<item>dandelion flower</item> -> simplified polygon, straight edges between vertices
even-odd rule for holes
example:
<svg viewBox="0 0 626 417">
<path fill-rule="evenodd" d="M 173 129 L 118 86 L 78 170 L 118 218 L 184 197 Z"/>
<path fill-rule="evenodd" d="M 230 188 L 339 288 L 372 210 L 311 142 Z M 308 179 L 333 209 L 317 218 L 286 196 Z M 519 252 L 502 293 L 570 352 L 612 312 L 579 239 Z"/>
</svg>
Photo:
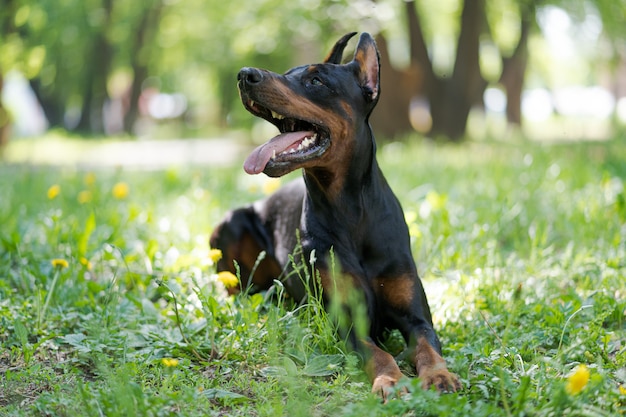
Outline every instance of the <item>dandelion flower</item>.
<svg viewBox="0 0 626 417">
<path fill-rule="evenodd" d="M 223 283 L 226 288 L 233 288 L 237 286 L 239 282 L 238 278 L 232 273 L 228 271 L 222 271 L 217 274 L 217 279 L 221 282 Z"/>
<path fill-rule="evenodd" d="M 577 367 L 567 379 L 566 390 L 570 395 L 575 395 L 579 393 L 584 389 L 587 384 L 589 380 L 590 373 L 586 365 L 582 364 Z"/>
<path fill-rule="evenodd" d="M 87 258 L 83 257 L 82 256 L 79 260 L 79 261 L 87 270 L 91 270 L 92 268 L 92 264 Z"/>
<path fill-rule="evenodd" d="M 164 366 L 169 367 L 175 367 L 177 366 L 179 362 L 177 359 L 169 358 L 162 358 L 162 360 L 161 361 Z"/>
<path fill-rule="evenodd" d="M 84 204 L 89 203 L 92 199 L 93 196 L 91 191 L 87 190 L 84 190 L 78 193 L 77 199 L 80 204 Z"/>
<path fill-rule="evenodd" d="M 222 251 L 219 249 L 211 249 L 209 252 L 209 258 L 213 263 L 214 264 L 218 262 L 222 257 Z"/>
<path fill-rule="evenodd" d="M 60 193 L 61 189 L 59 185 L 58 184 L 54 184 L 48 189 L 47 194 L 48 199 L 52 200 L 53 199 L 57 197 Z"/>
<path fill-rule="evenodd" d="M 263 183 L 262 190 L 265 195 L 269 195 L 273 193 L 279 188 L 280 188 L 281 182 L 282 181 L 278 178 L 269 178 Z"/>
<path fill-rule="evenodd" d="M 124 182 L 118 182 L 113 186 L 112 193 L 114 198 L 119 199 L 124 199 L 128 196 L 129 192 L 129 185 Z"/>
<path fill-rule="evenodd" d="M 66 268 L 70 265 L 69 264 L 65 259 L 57 258 L 56 259 L 52 259 L 51 263 L 54 268 L 60 268 L 58 269 Z"/>
<path fill-rule="evenodd" d="M 84 178 L 84 184 L 87 186 L 91 186 L 95 184 L 96 178 L 95 174 L 92 172 L 90 172 L 86 174 Z"/>
<path fill-rule="evenodd" d="M 626 396 L 626 387 L 624 385 L 620 385 L 619 388 L 619 390 L 620 394 Z"/>
<path fill-rule="evenodd" d="M 426 196 L 426 200 L 432 209 L 434 211 L 438 211 L 444 208 L 447 202 L 447 196 L 444 194 L 440 194 L 433 190 L 430 190 Z"/>
</svg>

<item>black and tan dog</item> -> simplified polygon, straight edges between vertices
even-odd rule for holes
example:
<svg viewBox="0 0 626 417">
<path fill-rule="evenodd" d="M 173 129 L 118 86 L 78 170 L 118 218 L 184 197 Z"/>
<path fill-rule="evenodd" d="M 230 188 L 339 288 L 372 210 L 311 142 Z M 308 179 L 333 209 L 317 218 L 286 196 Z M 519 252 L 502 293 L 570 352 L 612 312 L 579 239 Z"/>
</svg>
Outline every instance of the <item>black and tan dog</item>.
<svg viewBox="0 0 626 417">
<path fill-rule="evenodd" d="M 235 272 L 234 260 L 238 264 L 244 284 L 254 290 L 268 289 L 275 279 L 281 279 L 290 295 L 299 300 L 306 295 L 306 288 L 301 278 L 294 273 L 289 257 L 297 246 L 297 230 L 301 239 L 303 262 L 308 262 L 313 250 L 324 295 L 332 297 L 337 285 L 330 270 L 329 254 L 331 250 L 342 271 L 339 278 L 362 291 L 368 313 L 369 337 L 353 339 L 356 348 L 367 356 L 367 369 L 372 379 L 373 389 L 385 399 L 402 374 L 393 357 L 375 344 L 387 329 L 398 329 L 407 341 L 409 354 L 424 388 L 434 385 L 440 391 L 455 391 L 461 387 L 458 378 L 448 371 L 441 353 L 440 343 L 433 328 L 430 310 L 411 252 L 408 231 L 400 204 L 387 183 L 377 163 L 375 142 L 368 119 L 379 98 L 379 57 L 374 40 L 365 32 L 361 36 L 352 61 L 341 65 L 343 51 L 353 32 L 339 40 L 323 63 L 296 67 L 282 75 L 257 68 L 242 68 L 237 77 L 242 102 L 249 112 L 274 124 L 281 133 L 253 151 L 243 164 L 246 173 L 278 177 L 300 168 L 304 178 L 290 183 L 266 199 L 230 212 L 211 237 L 211 247 L 222 249 L 223 255 L 217 269 Z M 266 257 L 254 268 L 260 251 L 266 251 Z"/>
</svg>

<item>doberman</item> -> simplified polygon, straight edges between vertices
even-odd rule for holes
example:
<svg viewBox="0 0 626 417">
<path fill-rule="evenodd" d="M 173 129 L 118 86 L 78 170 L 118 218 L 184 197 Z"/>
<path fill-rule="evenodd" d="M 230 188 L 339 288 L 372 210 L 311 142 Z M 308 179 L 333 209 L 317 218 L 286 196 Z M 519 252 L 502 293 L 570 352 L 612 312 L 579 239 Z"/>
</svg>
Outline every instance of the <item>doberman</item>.
<svg viewBox="0 0 626 417">
<path fill-rule="evenodd" d="M 380 72 L 379 54 L 373 39 L 368 33 L 361 34 L 352 62 L 340 63 L 346 45 L 355 32 L 340 38 L 322 64 L 294 67 L 283 75 L 256 68 L 242 68 L 237 76 L 242 103 L 249 112 L 274 124 L 281 133 L 253 151 L 244 162 L 244 170 L 250 174 L 264 173 L 271 177 L 279 177 L 299 168 L 303 168 L 303 178 L 289 183 L 267 198 L 249 206 L 231 211 L 211 236 L 211 247 L 222 249 L 223 257 L 218 263 L 218 270 L 236 271 L 235 261 L 244 285 L 253 291 L 268 289 L 276 279 L 281 279 L 288 293 L 299 301 L 307 292 L 302 279 L 294 271 L 292 252 L 301 244 L 301 262 L 308 262 L 312 257 L 324 295 L 332 297 L 337 288 L 336 279 L 360 289 L 366 304 L 370 335 L 359 338 L 351 337 L 356 350 L 366 355 L 366 369 L 372 378 L 373 388 L 385 401 L 402 374 L 393 357 L 376 344 L 387 329 L 398 329 L 407 342 L 409 355 L 424 388 L 434 386 L 440 391 L 457 391 L 461 385 L 457 376 L 449 372 L 441 355 L 441 346 L 433 327 L 429 306 L 411 254 L 408 230 L 400 204 L 381 172 L 376 159 L 376 145 L 368 119 L 380 96 L 379 78 Z M 331 253 L 342 271 L 337 279 L 331 271 Z M 266 256 L 258 263 L 257 258 L 263 250 Z"/>
</svg>

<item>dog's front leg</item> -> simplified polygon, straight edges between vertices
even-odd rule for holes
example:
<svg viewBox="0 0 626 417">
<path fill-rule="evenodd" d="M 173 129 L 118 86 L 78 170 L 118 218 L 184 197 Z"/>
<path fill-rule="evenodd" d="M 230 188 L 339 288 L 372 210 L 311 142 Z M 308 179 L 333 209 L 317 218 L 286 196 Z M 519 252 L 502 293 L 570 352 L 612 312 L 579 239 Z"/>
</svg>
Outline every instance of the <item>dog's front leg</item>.
<svg viewBox="0 0 626 417">
<path fill-rule="evenodd" d="M 444 358 L 434 349 L 432 345 L 425 336 L 421 335 L 417 337 L 417 341 L 414 352 L 413 359 L 418 376 L 420 378 L 423 389 L 428 389 L 433 385 L 439 392 L 456 391 L 461 390 L 461 384 L 457 376 L 448 370 Z"/>
<path fill-rule="evenodd" d="M 395 386 L 399 380 L 403 377 L 402 373 L 393 356 L 387 352 L 383 350 L 370 340 L 362 341 L 368 351 L 369 355 L 366 365 L 366 370 L 372 382 L 372 392 L 378 395 L 386 402 L 394 392 Z"/>
<path fill-rule="evenodd" d="M 409 359 L 414 365 L 424 389 L 434 386 L 439 392 L 458 391 L 461 387 L 458 377 L 448 370 L 444 359 L 441 354 L 440 343 L 433 328 L 431 316 L 422 284 L 417 275 L 406 274 L 391 278 L 380 278 L 375 281 L 375 286 L 381 304 L 385 306 L 384 310 L 390 319 L 389 326 L 398 328 L 405 338 L 408 346 L 406 353 Z"/>
</svg>

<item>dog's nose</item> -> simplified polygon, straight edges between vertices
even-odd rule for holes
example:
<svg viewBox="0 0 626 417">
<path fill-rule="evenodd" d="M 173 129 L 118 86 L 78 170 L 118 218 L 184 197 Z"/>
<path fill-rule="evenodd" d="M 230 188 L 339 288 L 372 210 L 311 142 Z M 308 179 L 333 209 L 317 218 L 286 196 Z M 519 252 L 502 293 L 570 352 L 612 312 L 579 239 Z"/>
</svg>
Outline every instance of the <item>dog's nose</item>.
<svg viewBox="0 0 626 417">
<path fill-rule="evenodd" d="M 263 73 L 258 69 L 255 68 L 243 67 L 238 74 L 238 80 L 251 85 L 260 83 L 263 79 Z"/>
</svg>

